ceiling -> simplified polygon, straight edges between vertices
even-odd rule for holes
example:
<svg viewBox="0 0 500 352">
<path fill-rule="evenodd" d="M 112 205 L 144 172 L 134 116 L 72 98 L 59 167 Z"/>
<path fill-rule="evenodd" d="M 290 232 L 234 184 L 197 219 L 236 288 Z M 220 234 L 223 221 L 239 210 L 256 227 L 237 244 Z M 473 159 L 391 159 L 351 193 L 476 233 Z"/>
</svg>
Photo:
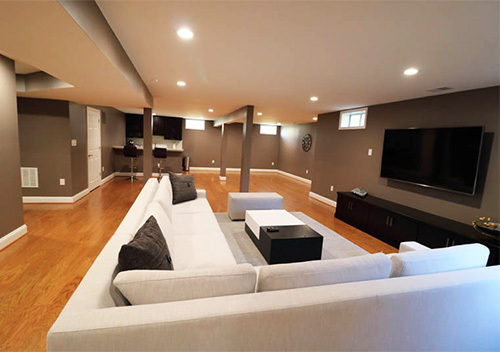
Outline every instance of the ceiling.
<svg viewBox="0 0 500 352">
<path fill-rule="evenodd" d="M 56 99 L 73 101 L 77 103 L 129 107 L 147 106 L 143 100 L 117 68 L 111 64 L 107 58 L 73 20 L 57 1 L 0 1 L 0 53 L 14 60 L 19 69 L 18 61 L 26 65 L 20 69 L 34 67 L 74 86 L 73 88 L 68 88 L 45 90 L 27 93 L 17 93 L 20 96 Z"/>
<path fill-rule="evenodd" d="M 452 87 L 451 92 L 498 85 L 500 59 L 499 2 L 410 1 L 388 2 L 336 1 L 223 2 L 207 1 L 98 1 L 98 5 L 154 97 L 156 113 L 160 115 L 215 118 L 226 114 L 244 105 L 254 105 L 263 116 L 255 116 L 256 122 L 273 123 L 310 122 L 318 113 L 434 95 L 426 90 L 444 86 Z M 75 86 L 70 88 L 32 93 L 25 95 L 69 100 L 81 103 L 114 106 L 124 111 L 137 112 L 146 103 L 57 2 L 17 2 L 0 2 L 0 50 L 13 59 L 23 61 Z M 194 31 L 193 40 L 185 41 L 176 36 L 176 30 L 185 25 Z M 402 72 L 409 67 L 416 67 L 421 70 L 416 76 L 404 76 Z M 175 84 L 181 79 L 188 84 L 181 88 Z M 309 100 L 312 95 L 320 97 L 316 103 Z"/>
</svg>

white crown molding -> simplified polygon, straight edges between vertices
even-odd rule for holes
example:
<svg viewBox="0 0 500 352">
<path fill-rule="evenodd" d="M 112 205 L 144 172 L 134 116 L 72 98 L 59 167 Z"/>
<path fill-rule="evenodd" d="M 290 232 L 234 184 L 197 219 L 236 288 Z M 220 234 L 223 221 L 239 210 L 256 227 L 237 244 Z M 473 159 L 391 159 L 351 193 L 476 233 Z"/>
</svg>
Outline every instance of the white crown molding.
<svg viewBox="0 0 500 352">
<path fill-rule="evenodd" d="M 329 205 L 335 207 L 337 206 L 337 202 L 325 197 L 320 195 L 313 192 L 309 192 L 309 196 L 320 201 Z"/>
<path fill-rule="evenodd" d="M 6 247 L 27 233 L 27 226 L 28 225 L 24 224 L 23 225 L 17 228 L 4 236 L 0 238 L 0 250 L 4 249 Z"/>
</svg>

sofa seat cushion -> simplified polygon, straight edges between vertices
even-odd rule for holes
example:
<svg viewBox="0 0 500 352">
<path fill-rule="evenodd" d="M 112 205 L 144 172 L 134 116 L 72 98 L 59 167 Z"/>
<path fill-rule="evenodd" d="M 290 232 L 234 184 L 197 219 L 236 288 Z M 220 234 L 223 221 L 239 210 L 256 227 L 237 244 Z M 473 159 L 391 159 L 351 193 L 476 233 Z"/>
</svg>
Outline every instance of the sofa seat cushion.
<svg viewBox="0 0 500 352">
<path fill-rule="evenodd" d="M 235 260 L 222 232 L 219 231 L 215 232 L 208 232 L 203 234 L 186 236 L 177 236 L 175 251 L 173 254 L 173 260 L 176 270 L 197 269 L 203 268 L 236 264 Z"/>
<path fill-rule="evenodd" d="M 281 290 L 315 286 L 328 285 L 350 282 L 383 279 L 388 278 L 390 273 L 392 264 L 388 257 L 382 253 L 366 255 L 339 259 L 311 261 L 296 263 L 283 264 L 264 266 L 260 267 L 257 288 L 257 292 Z"/>
<path fill-rule="evenodd" d="M 183 214 L 204 213 L 212 213 L 212 210 L 206 198 L 198 198 L 193 200 L 173 205 L 173 214 Z"/>
<path fill-rule="evenodd" d="M 475 244 L 459 245 L 450 247 L 427 250 L 410 251 L 401 253 L 394 254 L 390 258 L 393 264 L 390 276 L 394 277 L 420 275 L 484 267 L 488 261 L 489 253 L 489 249 L 483 245 L 476 243 Z"/>
<path fill-rule="evenodd" d="M 256 270 L 249 264 L 242 264 L 207 268 L 203 269 L 166 271 L 156 270 L 138 270 L 119 273 L 113 283 L 133 305 L 150 304 L 197 299 L 211 297 L 253 293 L 255 289 L 256 279 Z"/>
<path fill-rule="evenodd" d="M 212 232 L 220 232 L 220 228 L 218 224 L 214 214 L 211 212 L 202 212 L 204 213 L 180 214 L 175 214 L 173 221 L 174 230 L 177 236 L 187 235 L 191 235 L 204 234 Z"/>
</svg>

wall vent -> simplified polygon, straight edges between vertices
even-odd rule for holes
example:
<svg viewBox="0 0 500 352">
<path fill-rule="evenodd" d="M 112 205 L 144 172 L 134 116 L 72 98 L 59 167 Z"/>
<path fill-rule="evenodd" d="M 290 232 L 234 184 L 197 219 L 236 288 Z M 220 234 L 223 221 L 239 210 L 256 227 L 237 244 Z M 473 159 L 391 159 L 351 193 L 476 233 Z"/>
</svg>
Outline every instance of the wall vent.
<svg viewBox="0 0 500 352">
<path fill-rule="evenodd" d="M 38 170 L 37 168 L 27 167 L 21 167 L 21 172 L 22 188 L 38 188 Z"/>
<path fill-rule="evenodd" d="M 454 89 L 450 87 L 444 86 L 445 87 L 440 87 L 428 90 L 426 91 L 429 92 L 434 93 L 450 90 Z"/>
</svg>

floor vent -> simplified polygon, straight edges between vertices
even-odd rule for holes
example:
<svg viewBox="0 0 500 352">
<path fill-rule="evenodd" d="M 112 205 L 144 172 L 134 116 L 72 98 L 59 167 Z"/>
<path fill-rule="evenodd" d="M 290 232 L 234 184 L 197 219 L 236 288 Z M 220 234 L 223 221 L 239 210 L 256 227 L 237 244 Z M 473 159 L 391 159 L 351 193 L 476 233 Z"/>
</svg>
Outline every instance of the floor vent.
<svg viewBox="0 0 500 352">
<path fill-rule="evenodd" d="M 38 188 L 38 169 L 36 168 L 21 167 L 21 172 L 22 188 Z"/>
<path fill-rule="evenodd" d="M 450 90 L 454 89 L 450 87 L 444 86 L 445 87 L 440 87 L 428 90 L 426 91 L 429 92 L 434 93 Z"/>
</svg>

